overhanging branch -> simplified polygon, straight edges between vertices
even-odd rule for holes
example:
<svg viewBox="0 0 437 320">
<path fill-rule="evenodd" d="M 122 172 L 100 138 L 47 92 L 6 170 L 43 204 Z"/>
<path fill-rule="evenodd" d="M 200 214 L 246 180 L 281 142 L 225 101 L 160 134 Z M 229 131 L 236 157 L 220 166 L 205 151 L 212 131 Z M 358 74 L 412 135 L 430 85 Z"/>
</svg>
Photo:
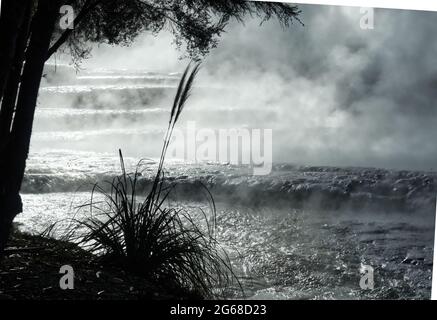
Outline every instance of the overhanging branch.
<svg viewBox="0 0 437 320">
<path fill-rule="evenodd" d="M 75 30 L 71 29 L 66 29 L 63 33 L 59 38 L 49 49 L 47 54 L 46 61 L 66 42 L 73 32 Z M 85 18 L 87 14 L 93 10 L 101 1 L 102 0 L 97 0 L 93 2 L 91 1 L 93 0 L 87 0 L 82 9 L 75 19 L 74 20 L 75 25 L 79 25 L 81 21 Z"/>
</svg>

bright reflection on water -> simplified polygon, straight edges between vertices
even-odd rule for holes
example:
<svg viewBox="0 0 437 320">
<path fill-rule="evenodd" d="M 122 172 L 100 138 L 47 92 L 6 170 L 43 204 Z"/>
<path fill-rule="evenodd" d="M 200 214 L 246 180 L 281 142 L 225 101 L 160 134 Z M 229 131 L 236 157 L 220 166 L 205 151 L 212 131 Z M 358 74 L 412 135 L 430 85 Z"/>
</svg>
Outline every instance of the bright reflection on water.
<svg viewBox="0 0 437 320">
<path fill-rule="evenodd" d="M 351 212 L 316 212 L 288 209 L 274 209 L 265 208 L 253 209 L 233 207 L 218 203 L 217 237 L 230 256 L 234 267 L 241 280 L 247 298 L 260 299 L 358 299 L 367 298 L 390 299 L 429 299 L 431 282 L 433 231 L 433 226 L 417 222 L 419 219 L 394 213 L 385 215 L 374 213 L 355 215 Z M 17 220 L 25 231 L 40 232 L 54 221 L 73 216 L 76 206 L 89 200 L 89 193 L 48 193 L 23 195 L 26 211 Z M 375 289 L 371 291 L 362 291 L 359 285 L 361 264 L 370 265 L 375 269 Z M 178 204 L 191 212 L 195 215 L 199 207 L 209 209 L 206 203 L 183 202 Z M 234 297 L 242 293 L 236 289 Z"/>
</svg>

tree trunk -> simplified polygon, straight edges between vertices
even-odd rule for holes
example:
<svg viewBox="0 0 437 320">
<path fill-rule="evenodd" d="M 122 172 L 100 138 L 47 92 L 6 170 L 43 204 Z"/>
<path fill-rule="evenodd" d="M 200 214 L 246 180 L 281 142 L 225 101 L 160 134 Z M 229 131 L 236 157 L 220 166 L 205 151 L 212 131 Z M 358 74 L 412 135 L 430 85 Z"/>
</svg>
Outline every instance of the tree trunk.
<svg viewBox="0 0 437 320">
<path fill-rule="evenodd" d="M 0 99 L 2 97 L 13 61 L 15 56 L 17 39 L 19 34 L 19 30 L 23 22 L 26 9 L 32 1 L 30 0 L 2 0 L 1 4 L 0 29 Z"/>
<path fill-rule="evenodd" d="M 18 193 L 1 193 L 0 196 L 0 260 L 3 256 L 3 253 L 7 243 L 12 225 L 14 219 L 16 215 L 22 211 L 22 203 L 21 198 Z"/>
<path fill-rule="evenodd" d="M 33 122 L 39 88 L 46 58 L 54 28 L 55 22 L 58 16 L 60 0 L 39 0 L 38 4 L 38 8 L 32 23 L 32 32 L 28 48 L 26 52 L 25 61 L 18 97 L 16 110 L 12 127 L 11 137 L 7 145 L 4 157 L 3 167 L 0 172 L 1 176 L 0 181 L 0 257 L 1 257 L 9 235 L 13 220 L 17 214 L 21 213 L 22 209 L 19 193 L 24 175 L 27 157 L 29 150 Z"/>
<path fill-rule="evenodd" d="M 19 36 L 17 40 L 16 51 L 13 64 L 6 84 L 0 111 L 0 140 L 2 140 L 5 146 L 9 138 L 14 110 L 15 108 L 20 81 L 29 34 L 29 29 L 31 16 L 32 4 L 33 3 L 29 2 L 19 33 Z"/>
</svg>

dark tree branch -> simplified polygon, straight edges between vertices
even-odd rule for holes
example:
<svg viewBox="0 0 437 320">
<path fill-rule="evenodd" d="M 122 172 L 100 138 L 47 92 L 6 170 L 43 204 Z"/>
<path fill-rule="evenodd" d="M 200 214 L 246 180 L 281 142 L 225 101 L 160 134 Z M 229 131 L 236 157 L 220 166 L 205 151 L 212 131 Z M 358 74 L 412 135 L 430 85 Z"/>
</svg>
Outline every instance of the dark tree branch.
<svg viewBox="0 0 437 320">
<path fill-rule="evenodd" d="M 93 0 L 87 0 L 84 5 L 82 9 L 75 19 L 74 20 L 75 25 L 79 25 L 83 20 L 91 11 L 97 7 L 97 6 L 101 1 L 102 0 L 97 0 L 93 2 L 91 1 Z M 46 61 L 65 43 L 74 31 L 74 29 L 66 29 L 59 38 L 50 48 L 47 55 Z"/>
</svg>

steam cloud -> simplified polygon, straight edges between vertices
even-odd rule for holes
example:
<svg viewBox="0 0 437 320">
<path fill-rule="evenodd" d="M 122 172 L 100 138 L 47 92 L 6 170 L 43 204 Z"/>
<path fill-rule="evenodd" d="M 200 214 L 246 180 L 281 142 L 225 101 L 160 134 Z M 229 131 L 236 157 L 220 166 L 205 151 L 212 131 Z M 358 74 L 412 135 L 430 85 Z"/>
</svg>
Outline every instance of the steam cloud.
<svg viewBox="0 0 437 320">
<path fill-rule="evenodd" d="M 437 136 L 437 110 L 435 103 L 437 96 L 437 43 L 435 39 L 435 13 L 394 10 L 375 10 L 375 29 L 363 31 L 360 27 L 360 8 L 300 5 L 305 26 L 297 24 L 288 29 L 282 29 L 277 22 L 271 21 L 259 26 L 260 21 L 248 18 L 244 26 L 235 23 L 229 26 L 219 45 L 206 59 L 199 83 L 212 87 L 226 88 L 226 94 L 214 95 L 194 93 L 194 106 L 206 111 L 224 107 L 239 109 L 238 120 L 242 126 L 273 128 L 273 161 L 306 164 L 344 166 L 368 166 L 426 170 L 437 169 L 437 149 L 433 138 Z M 99 67 L 106 66 L 169 72 L 182 71 L 187 61 L 177 60 L 180 53 L 175 50 L 169 34 L 161 33 L 157 39 L 145 34 L 130 48 L 109 48 L 102 45 L 94 51 L 93 58 L 85 62 L 85 67 Z M 205 121 L 207 116 L 200 116 L 185 120 Z M 216 123 L 216 127 L 224 127 L 227 123 Z"/>
</svg>

